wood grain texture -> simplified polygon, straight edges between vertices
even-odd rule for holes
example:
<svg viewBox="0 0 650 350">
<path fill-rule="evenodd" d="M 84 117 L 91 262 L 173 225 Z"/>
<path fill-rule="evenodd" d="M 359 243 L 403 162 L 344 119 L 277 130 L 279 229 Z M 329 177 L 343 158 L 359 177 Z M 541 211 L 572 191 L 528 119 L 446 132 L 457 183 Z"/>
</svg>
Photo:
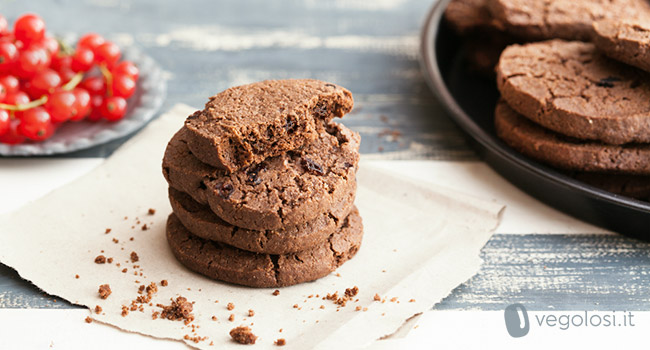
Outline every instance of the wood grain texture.
<svg viewBox="0 0 650 350">
<path fill-rule="evenodd" d="M 560 310 L 643 311 L 650 310 L 650 286 L 648 275 L 650 264 L 650 243 L 644 242 L 618 235 L 589 234 L 553 235 L 511 235 L 495 234 L 482 250 L 483 264 L 478 274 L 457 288 L 433 309 L 442 310 L 459 309 L 504 310 L 507 305 L 520 302 L 530 310 Z"/>
</svg>

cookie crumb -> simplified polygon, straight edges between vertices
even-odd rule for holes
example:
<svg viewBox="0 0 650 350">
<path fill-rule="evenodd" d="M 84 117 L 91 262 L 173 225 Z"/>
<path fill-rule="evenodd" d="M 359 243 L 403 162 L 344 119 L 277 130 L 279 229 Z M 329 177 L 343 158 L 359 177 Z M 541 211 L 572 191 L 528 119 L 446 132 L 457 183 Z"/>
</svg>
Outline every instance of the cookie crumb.
<svg viewBox="0 0 650 350">
<path fill-rule="evenodd" d="M 235 307 L 233 303 L 228 303 L 227 306 L 227 310 L 231 311 L 231 309 L 232 311 Z"/>
<path fill-rule="evenodd" d="M 79 279 L 80 277 L 77 273 L 75 276 L 76 279 Z"/>
<path fill-rule="evenodd" d="M 107 263 L 111 264 L 113 262 L 113 258 L 112 257 L 108 257 L 110 258 L 107 258 Z"/>
<path fill-rule="evenodd" d="M 122 273 L 126 273 L 128 270 L 129 269 L 125 268 L 122 270 Z"/>
<path fill-rule="evenodd" d="M 187 301 L 185 297 L 180 296 L 175 299 L 170 299 L 172 304 L 168 306 L 160 304 L 157 304 L 157 306 L 163 309 L 160 316 L 169 320 L 185 320 L 186 324 L 190 323 L 194 320 L 194 316 L 191 312 L 193 311 L 193 307 L 192 303 Z"/>
<path fill-rule="evenodd" d="M 88 323 L 92 323 L 93 321 L 89 316 L 85 318 L 85 322 Z"/>
<path fill-rule="evenodd" d="M 281 293 L 280 292 L 277 288 L 272 294 L 272 295 L 277 296 Z"/>
<path fill-rule="evenodd" d="M 148 210 L 148 214 L 150 215 L 154 215 L 156 212 L 156 210 L 152 208 L 149 208 Z"/>
<path fill-rule="evenodd" d="M 134 250 L 132 253 L 131 251 L 130 257 L 132 262 L 136 262 L 139 261 L 139 257 L 138 255 Z"/>
<path fill-rule="evenodd" d="M 130 241 L 134 241 L 134 237 L 130 237 L 129 239 Z"/>
<path fill-rule="evenodd" d="M 298 304 L 294 304 L 293 307 L 294 308 L 298 309 L 297 308 L 299 307 Z"/>
<path fill-rule="evenodd" d="M 111 228 L 106 228 L 105 230 L 105 234 L 109 234 L 112 230 Z"/>
<path fill-rule="evenodd" d="M 145 231 L 149 229 L 150 228 L 146 225 L 148 224 L 144 224 L 141 228 L 142 231 Z"/>
<path fill-rule="evenodd" d="M 277 346 L 282 346 L 286 345 L 286 340 L 284 338 L 280 338 L 276 340 L 275 339 L 274 344 Z"/>
<path fill-rule="evenodd" d="M 94 310 L 94 311 L 96 314 L 100 314 L 103 310 L 101 306 L 97 305 L 96 306 Z"/>
<path fill-rule="evenodd" d="M 248 311 L 248 315 L 249 317 L 253 317 L 255 315 L 255 311 L 253 309 L 249 309 Z"/>
<path fill-rule="evenodd" d="M 113 238 L 112 241 L 117 244 L 118 242 L 119 244 L 119 240 L 115 238 Z"/>
<path fill-rule="evenodd" d="M 412 302 L 410 303 L 417 301 L 414 299 L 410 299 L 409 302 Z"/>
<path fill-rule="evenodd" d="M 104 285 L 100 285 L 99 288 L 98 292 L 100 296 L 101 299 L 107 299 L 108 297 L 112 292 L 109 284 L 102 284 Z"/>
<path fill-rule="evenodd" d="M 396 302 L 398 298 L 396 297 L 394 297 L 390 299 L 390 302 Z"/>
<path fill-rule="evenodd" d="M 229 318 L 227 319 L 231 322 L 232 322 L 236 319 L 235 318 L 234 314 L 230 314 Z"/>
<path fill-rule="evenodd" d="M 320 309 L 325 309 L 325 306 L 324 305 L 320 305 Z"/>
<path fill-rule="evenodd" d="M 381 301 L 381 297 L 377 294 L 375 294 L 373 298 L 374 301 Z"/>
<path fill-rule="evenodd" d="M 258 337 L 254 335 L 249 327 L 245 326 L 241 326 L 232 329 L 229 333 L 233 340 L 241 344 L 254 344 Z"/>
<path fill-rule="evenodd" d="M 163 280 L 160 282 L 161 286 L 166 286 L 164 287 L 168 286 L 168 282 L 167 280 Z"/>
<path fill-rule="evenodd" d="M 216 316 L 212 316 L 211 318 L 213 321 L 217 321 L 218 320 Z"/>
<path fill-rule="evenodd" d="M 349 298 L 351 298 L 357 295 L 359 291 L 359 287 L 355 286 L 351 288 L 346 288 L 344 295 Z"/>
<path fill-rule="evenodd" d="M 103 255 L 99 255 L 95 258 L 94 262 L 98 264 L 102 264 L 106 263 L 106 257 Z"/>
</svg>

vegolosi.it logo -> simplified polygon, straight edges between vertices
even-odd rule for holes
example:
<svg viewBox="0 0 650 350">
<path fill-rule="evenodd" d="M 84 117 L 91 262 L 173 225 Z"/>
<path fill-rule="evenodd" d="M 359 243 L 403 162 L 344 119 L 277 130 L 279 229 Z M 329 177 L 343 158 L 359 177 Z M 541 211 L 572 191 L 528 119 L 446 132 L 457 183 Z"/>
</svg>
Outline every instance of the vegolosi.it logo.
<svg viewBox="0 0 650 350">
<path fill-rule="evenodd" d="M 506 307 L 504 314 L 506 328 L 510 336 L 517 338 L 527 335 L 530 329 L 530 325 L 527 311 L 525 307 L 521 304 L 513 304 Z"/>
<path fill-rule="evenodd" d="M 599 327 L 635 327 L 634 313 L 627 311 L 598 312 L 582 311 L 579 312 L 559 313 L 535 313 L 533 320 L 536 325 L 540 327 L 557 328 L 563 331 L 573 328 L 582 327 L 590 327 L 594 328 Z M 512 337 L 517 338 L 525 336 L 529 333 L 531 324 L 527 310 L 521 303 L 509 305 L 505 310 L 504 317 L 507 331 Z"/>
</svg>

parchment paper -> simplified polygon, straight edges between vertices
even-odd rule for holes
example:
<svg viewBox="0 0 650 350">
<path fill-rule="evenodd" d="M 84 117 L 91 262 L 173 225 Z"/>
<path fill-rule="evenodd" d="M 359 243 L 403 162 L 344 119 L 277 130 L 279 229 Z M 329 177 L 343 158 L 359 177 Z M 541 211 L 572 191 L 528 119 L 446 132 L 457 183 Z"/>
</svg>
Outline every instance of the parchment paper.
<svg viewBox="0 0 650 350">
<path fill-rule="evenodd" d="M 334 273 L 318 281 L 280 289 L 279 296 L 272 295 L 273 289 L 253 289 L 213 281 L 187 270 L 173 258 L 164 236 L 165 221 L 171 210 L 167 200 L 167 186 L 161 173 L 161 160 L 167 142 L 194 108 L 178 105 L 136 135 L 101 165 L 83 177 L 14 212 L 0 217 L 0 261 L 16 269 L 21 276 L 47 292 L 92 309 L 99 304 L 104 310 L 99 314 L 90 313 L 95 320 L 127 330 L 156 337 L 182 340 L 185 335 L 208 337 L 197 343 L 184 339 L 189 345 L 204 348 L 234 348 L 240 346 L 230 339 L 229 331 L 236 326 L 249 325 L 258 337 L 256 348 L 271 348 L 275 339 L 284 338 L 288 348 L 350 348 L 364 346 L 383 336 L 393 333 L 411 316 L 429 309 L 455 287 L 475 274 L 480 265 L 479 251 L 497 226 L 502 205 L 468 196 L 427 183 L 416 183 L 372 167 L 372 163 L 362 161 L 358 175 L 357 205 L 363 218 L 365 229 L 363 245 L 357 256 Z M 180 295 L 194 302 L 195 321 L 187 325 L 180 321 L 151 318 L 157 303 L 170 304 L 169 299 Z M 159 288 L 152 301 L 152 306 L 144 305 L 144 312 L 132 311 L 125 317 L 121 316 L 122 305 L 129 305 L 138 295 L 138 285 L 156 282 Z M 359 287 L 359 294 L 343 308 L 321 298 L 329 293 L 343 294 L 345 288 Z M 97 288 L 102 284 L 109 284 L 113 293 L 105 300 L 100 299 Z M 98 254 L 114 258 L 113 264 L 97 264 L 93 261 Z M 139 255 L 138 263 L 129 262 L 132 250 Z M 166 288 L 159 285 L 164 278 L 170 283 Z M 233 311 L 226 310 L 227 303 L 236 305 Z M 150 207 L 157 211 L 154 215 L 147 214 Z M 234 314 L 235 321 L 228 321 L 229 314 Z M 373 301 L 376 293 L 383 301 Z M 249 308 L 255 315 L 249 316 Z"/>
</svg>

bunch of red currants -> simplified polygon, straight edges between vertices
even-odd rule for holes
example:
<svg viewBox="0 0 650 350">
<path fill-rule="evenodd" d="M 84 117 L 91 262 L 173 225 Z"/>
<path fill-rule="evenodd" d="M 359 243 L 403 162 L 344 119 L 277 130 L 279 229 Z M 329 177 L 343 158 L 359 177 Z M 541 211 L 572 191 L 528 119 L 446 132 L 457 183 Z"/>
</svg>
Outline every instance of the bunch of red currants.
<svg viewBox="0 0 650 350">
<path fill-rule="evenodd" d="M 43 19 L 36 14 L 26 14 L 16 19 L 12 33 L 6 19 L 0 14 L 0 143 L 17 144 L 27 141 L 42 141 L 52 136 L 58 126 L 65 122 L 85 120 L 96 121 L 102 120 L 115 121 L 122 119 L 126 112 L 128 98 L 135 92 L 139 69 L 130 61 L 120 61 L 121 51 L 117 45 L 94 33 L 86 34 L 80 38 L 74 50 L 47 33 Z"/>
</svg>

